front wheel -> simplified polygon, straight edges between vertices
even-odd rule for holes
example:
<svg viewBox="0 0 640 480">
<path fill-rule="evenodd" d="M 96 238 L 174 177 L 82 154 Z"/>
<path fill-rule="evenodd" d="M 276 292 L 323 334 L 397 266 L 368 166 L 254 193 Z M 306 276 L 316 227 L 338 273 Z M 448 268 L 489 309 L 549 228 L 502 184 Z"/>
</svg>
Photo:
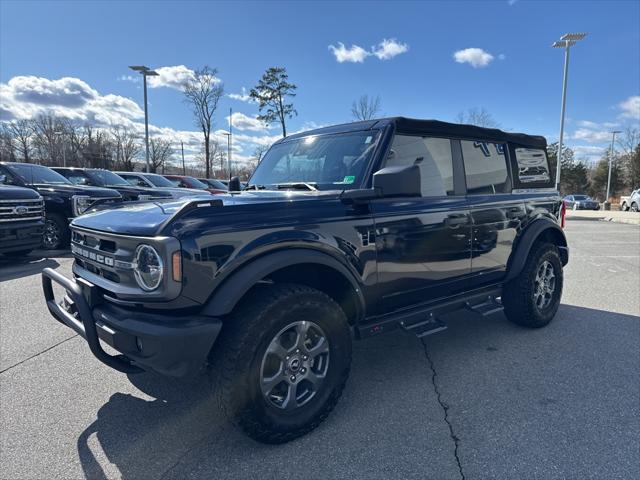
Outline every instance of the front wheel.
<svg viewBox="0 0 640 480">
<path fill-rule="evenodd" d="M 639 208 L 638 209 L 638 205 L 635 201 L 634 204 L 633 202 L 630 208 L 630 211 L 634 212 L 638 212 Z"/>
<path fill-rule="evenodd" d="M 318 290 L 301 285 L 289 284 L 258 286 L 224 324 L 218 350 L 214 351 L 213 368 L 222 363 L 221 404 L 228 417 L 254 439 L 266 443 L 282 443 L 292 440 L 313 430 L 325 419 L 337 403 L 347 379 L 351 361 L 351 334 L 344 312 L 334 300 Z"/>
<path fill-rule="evenodd" d="M 62 216 L 58 214 L 47 214 L 45 221 L 45 229 L 42 242 L 45 249 L 50 250 L 54 250 L 64 248 L 68 245 L 70 234 L 68 224 Z"/>
<path fill-rule="evenodd" d="M 563 268 L 558 249 L 554 244 L 540 242 L 533 245 L 523 269 L 518 276 L 504 287 L 502 300 L 507 318 L 514 323 L 525 327 L 538 328 L 545 326 L 553 319 L 559 307 L 563 285 Z"/>
</svg>

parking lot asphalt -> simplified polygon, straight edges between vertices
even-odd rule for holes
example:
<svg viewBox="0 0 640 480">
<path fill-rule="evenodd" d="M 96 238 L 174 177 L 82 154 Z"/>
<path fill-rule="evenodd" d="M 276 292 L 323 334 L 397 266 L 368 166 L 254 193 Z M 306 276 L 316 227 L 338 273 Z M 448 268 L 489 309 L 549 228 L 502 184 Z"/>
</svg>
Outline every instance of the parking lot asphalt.
<svg viewBox="0 0 640 480">
<path fill-rule="evenodd" d="M 69 274 L 72 259 L 62 251 L 41 259 L 36 253 L 27 261 L 16 264 L 0 259 L 0 479 L 109 479 L 256 478 L 267 479 L 366 478 L 474 479 L 489 478 L 640 478 L 640 226 L 570 219 L 566 230 L 572 254 L 566 270 L 563 302 L 555 319 L 546 329 L 528 330 L 509 323 L 501 313 L 484 320 L 470 313 L 449 316 L 449 330 L 427 337 L 424 342 L 401 332 L 355 343 L 352 373 L 341 402 L 326 422 L 305 438 L 280 446 L 259 445 L 234 429 L 222 417 L 211 394 L 211 385 L 206 377 L 177 381 L 147 373 L 129 376 L 111 370 L 93 358 L 83 340 L 50 318 L 42 296 L 39 272 L 47 265 Z"/>
</svg>

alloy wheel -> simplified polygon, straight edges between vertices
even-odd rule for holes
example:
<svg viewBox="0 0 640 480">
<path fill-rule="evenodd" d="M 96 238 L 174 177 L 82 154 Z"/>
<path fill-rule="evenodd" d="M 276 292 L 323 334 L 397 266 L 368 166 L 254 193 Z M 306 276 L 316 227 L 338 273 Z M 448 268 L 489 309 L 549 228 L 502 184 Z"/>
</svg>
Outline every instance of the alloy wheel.
<svg viewBox="0 0 640 480">
<path fill-rule="evenodd" d="M 319 391 L 326 378 L 328 372 L 330 348 L 328 339 L 320 326 L 311 321 L 298 321 L 288 325 L 277 333 L 271 341 L 263 357 L 260 372 L 260 388 L 264 397 L 270 405 L 285 411 L 292 411 L 308 403 Z"/>
<path fill-rule="evenodd" d="M 52 249 L 57 248 L 59 245 L 62 237 L 62 233 L 60 228 L 58 224 L 53 220 L 47 219 L 45 223 L 45 229 L 43 237 L 43 244 L 45 248 Z"/>
<path fill-rule="evenodd" d="M 533 295 L 535 304 L 538 309 L 542 310 L 546 308 L 551 304 L 556 287 L 556 279 L 554 267 L 549 261 L 543 261 L 538 268 L 534 282 L 534 291 Z"/>
</svg>

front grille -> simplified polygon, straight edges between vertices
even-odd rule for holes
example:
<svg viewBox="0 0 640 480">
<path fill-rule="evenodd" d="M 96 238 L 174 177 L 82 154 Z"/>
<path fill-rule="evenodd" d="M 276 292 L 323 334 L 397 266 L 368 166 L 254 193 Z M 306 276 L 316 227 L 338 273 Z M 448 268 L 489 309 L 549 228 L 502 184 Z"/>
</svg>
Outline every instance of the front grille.
<svg viewBox="0 0 640 480">
<path fill-rule="evenodd" d="M 0 222 L 14 222 L 40 220 L 44 217 L 44 207 L 42 199 L 27 199 L 23 200 L 0 200 Z"/>
</svg>

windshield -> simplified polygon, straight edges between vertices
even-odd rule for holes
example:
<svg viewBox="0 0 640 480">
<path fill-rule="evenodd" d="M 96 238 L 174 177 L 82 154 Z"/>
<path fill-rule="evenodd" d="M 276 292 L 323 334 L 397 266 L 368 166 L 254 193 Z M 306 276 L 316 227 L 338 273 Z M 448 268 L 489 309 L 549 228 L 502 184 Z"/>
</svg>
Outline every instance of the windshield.
<svg viewBox="0 0 640 480">
<path fill-rule="evenodd" d="M 590 198 L 586 195 L 574 195 L 574 200 L 587 200 Z"/>
<path fill-rule="evenodd" d="M 207 184 L 212 188 L 224 190 L 228 189 L 227 188 L 223 183 L 218 180 L 214 179 L 202 179 L 201 181 Z"/>
<path fill-rule="evenodd" d="M 376 131 L 367 131 L 321 136 L 308 136 L 274 145 L 267 153 L 256 169 L 250 180 L 247 188 L 285 187 L 289 184 L 293 188 L 297 188 L 296 184 L 311 186 L 318 189 L 345 189 L 354 188 L 361 183 L 365 168 L 371 157 L 380 133 Z"/>
<path fill-rule="evenodd" d="M 182 177 L 184 178 L 184 182 L 189 188 L 202 189 L 206 189 L 210 188 L 208 185 L 195 178 L 191 177 Z"/>
<path fill-rule="evenodd" d="M 56 172 L 44 166 L 20 164 L 5 164 L 6 167 L 22 179 L 25 183 L 60 184 L 70 184 L 70 181 Z"/>
<path fill-rule="evenodd" d="M 146 174 L 143 176 L 155 186 L 158 187 L 173 187 L 175 186 L 171 181 L 160 175 L 156 174 Z"/>
<path fill-rule="evenodd" d="M 102 186 L 131 186 L 126 180 L 114 173 L 106 170 L 87 170 L 87 175 L 89 175 L 94 182 Z"/>
</svg>

